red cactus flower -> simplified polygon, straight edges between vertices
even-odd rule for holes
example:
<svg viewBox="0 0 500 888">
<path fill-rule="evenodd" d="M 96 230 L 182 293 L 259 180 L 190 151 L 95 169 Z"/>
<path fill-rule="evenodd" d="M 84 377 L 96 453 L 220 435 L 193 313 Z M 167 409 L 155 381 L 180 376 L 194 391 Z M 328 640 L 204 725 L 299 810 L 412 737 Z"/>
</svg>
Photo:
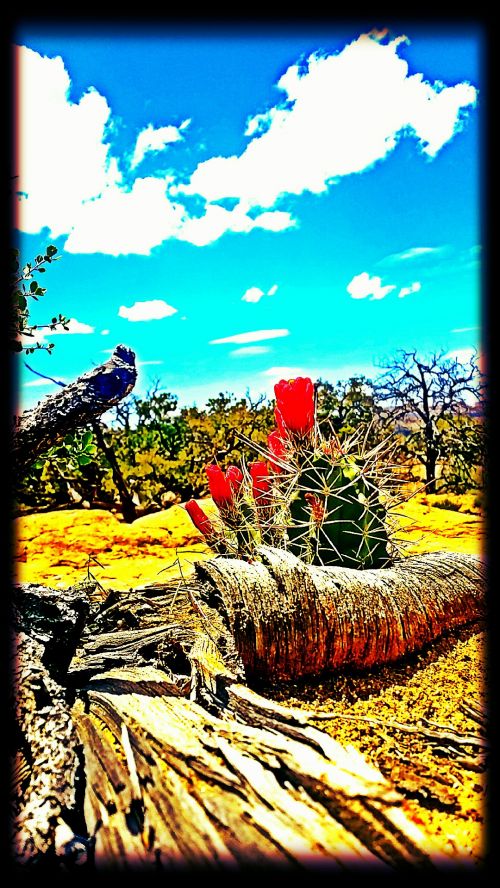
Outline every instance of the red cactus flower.
<svg viewBox="0 0 500 888">
<path fill-rule="evenodd" d="M 314 386 L 310 378 L 297 377 L 291 380 L 280 380 L 274 387 L 276 402 L 275 415 L 279 430 L 285 429 L 302 437 L 308 434 L 314 426 L 315 411 L 314 396 Z"/>
<path fill-rule="evenodd" d="M 238 494 L 243 479 L 243 475 L 240 469 L 235 466 L 230 466 L 225 475 L 219 466 L 214 464 L 208 466 L 205 470 L 208 478 L 210 493 L 214 501 L 219 508 L 224 509 L 231 508 L 234 504 L 234 496 Z"/>
<path fill-rule="evenodd" d="M 277 429 L 268 435 L 267 440 L 268 448 L 271 454 L 278 459 L 282 460 L 286 460 L 286 448 L 284 442 L 283 437 Z M 282 471 L 282 467 L 271 459 L 271 464 L 275 472 L 278 473 Z"/>
<path fill-rule="evenodd" d="M 267 506 L 271 503 L 269 497 L 270 491 L 270 483 L 268 466 L 266 462 L 262 461 L 258 461 L 250 464 L 250 472 L 252 479 L 252 489 L 254 500 L 258 506 Z"/>
<path fill-rule="evenodd" d="M 195 527 L 203 533 L 205 537 L 210 538 L 214 536 L 215 532 L 211 521 L 203 510 L 194 499 L 187 502 L 185 507 Z"/>
</svg>

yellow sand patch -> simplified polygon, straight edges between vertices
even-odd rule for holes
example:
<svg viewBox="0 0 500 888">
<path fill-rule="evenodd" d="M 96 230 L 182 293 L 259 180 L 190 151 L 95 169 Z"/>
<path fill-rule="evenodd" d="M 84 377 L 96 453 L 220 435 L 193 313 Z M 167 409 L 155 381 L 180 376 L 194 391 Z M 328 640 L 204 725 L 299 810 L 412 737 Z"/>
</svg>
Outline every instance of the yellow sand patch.
<svg viewBox="0 0 500 888">
<path fill-rule="evenodd" d="M 142 517 L 128 525 L 112 513 L 102 510 L 66 510 L 42 513 L 21 517 L 15 520 L 15 533 L 17 542 L 16 579 L 20 582 L 35 582 L 66 586 L 86 576 L 88 568 L 105 588 L 127 589 L 142 584 L 192 572 L 194 562 L 211 554 L 182 505 L 176 505 L 167 510 Z M 431 505 L 429 496 L 418 495 L 399 508 L 400 538 L 409 544 L 405 551 L 412 554 L 442 550 L 482 554 L 484 533 L 481 515 L 448 510 Z M 209 516 L 213 518 L 219 513 L 210 498 L 199 501 Z"/>
</svg>

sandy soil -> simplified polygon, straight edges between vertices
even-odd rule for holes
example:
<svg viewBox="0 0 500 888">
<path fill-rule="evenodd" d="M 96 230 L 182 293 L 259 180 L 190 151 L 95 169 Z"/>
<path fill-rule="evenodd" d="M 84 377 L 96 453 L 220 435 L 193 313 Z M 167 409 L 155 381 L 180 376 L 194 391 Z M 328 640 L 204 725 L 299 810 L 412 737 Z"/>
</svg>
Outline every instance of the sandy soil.
<svg viewBox="0 0 500 888">
<path fill-rule="evenodd" d="M 449 633 L 422 651 L 394 665 L 360 673 L 344 672 L 311 683 L 258 687 L 259 692 L 292 705 L 329 715 L 315 723 L 345 745 L 352 744 L 387 775 L 404 794 L 406 813 L 431 834 L 439 847 L 455 853 L 459 862 L 481 863 L 485 852 L 485 772 L 476 747 L 465 745 L 457 757 L 446 742 L 434 743 L 423 735 L 395 728 L 389 721 L 421 728 L 423 718 L 463 734 L 480 734 L 480 727 L 463 706 L 487 707 L 484 683 L 485 641 L 484 626 L 477 624 Z M 58 511 L 21 517 L 14 522 L 17 544 L 16 579 L 62 587 L 83 579 L 89 569 L 104 588 L 124 589 L 191 572 L 196 559 L 211 557 L 182 506 L 174 506 L 167 511 L 140 518 L 129 526 L 110 513 L 97 510 Z M 408 554 L 444 550 L 482 554 L 484 549 L 484 522 L 471 497 L 456 499 L 453 505 L 461 511 L 440 508 L 443 498 L 418 495 L 400 508 L 400 537 L 406 541 Z M 361 720 L 341 719 L 344 715 L 383 720 L 384 724 Z M 209 512 L 215 507 L 207 499 L 202 503 Z"/>
</svg>

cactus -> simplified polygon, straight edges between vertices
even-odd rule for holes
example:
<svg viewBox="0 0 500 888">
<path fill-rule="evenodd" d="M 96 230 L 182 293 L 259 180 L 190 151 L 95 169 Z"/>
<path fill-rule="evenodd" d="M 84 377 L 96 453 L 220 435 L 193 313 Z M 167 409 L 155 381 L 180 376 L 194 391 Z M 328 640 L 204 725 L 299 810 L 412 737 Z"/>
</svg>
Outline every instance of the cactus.
<svg viewBox="0 0 500 888">
<path fill-rule="evenodd" d="M 362 469 L 357 463 L 355 458 L 345 453 L 332 459 L 322 451 L 306 459 L 300 468 L 295 490 L 290 501 L 291 526 L 287 528 L 288 549 L 308 563 L 324 565 L 342 565 L 347 567 L 374 568 L 387 565 L 390 561 L 388 549 L 388 529 L 386 525 L 386 509 L 381 501 L 377 488 L 364 477 Z"/>
<path fill-rule="evenodd" d="M 225 475 L 218 466 L 207 467 L 210 491 L 220 511 L 222 538 L 226 528 L 227 552 L 246 558 L 253 557 L 258 543 L 287 549 L 307 563 L 315 565 L 338 565 L 360 569 L 384 567 L 390 564 L 394 543 L 391 536 L 388 499 L 382 497 L 376 466 L 377 448 L 366 455 L 359 447 L 356 435 L 340 444 L 335 434 L 328 440 L 321 438 L 315 419 L 315 389 L 311 379 L 300 379 L 288 381 L 283 380 L 275 386 L 277 430 L 269 435 L 267 452 L 256 446 L 256 450 L 267 458 L 242 469 L 229 466 Z"/>
</svg>

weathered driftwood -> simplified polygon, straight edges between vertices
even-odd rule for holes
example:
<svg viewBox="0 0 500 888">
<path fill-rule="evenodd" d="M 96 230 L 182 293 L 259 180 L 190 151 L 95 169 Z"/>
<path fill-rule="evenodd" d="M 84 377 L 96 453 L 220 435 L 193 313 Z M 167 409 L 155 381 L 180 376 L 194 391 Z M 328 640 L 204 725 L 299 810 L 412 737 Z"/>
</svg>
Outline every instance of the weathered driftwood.
<svg viewBox="0 0 500 888">
<path fill-rule="evenodd" d="M 311 675 L 345 666 L 366 667 L 391 662 L 424 646 L 449 629 L 480 617 L 484 612 L 485 567 L 476 555 L 439 552 L 405 558 L 389 568 L 362 571 L 338 567 L 315 567 L 306 565 L 294 556 L 281 550 L 261 547 L 259 551 L 262 561 L 250 563 L 235 559 L 217 558 L 198 563 L 197 572 L 211 581 L 213 592 L 208 601 L 219 601 L 248 676 L 288 679 Z"/>
<path fill-rule="evenodd" d="M 134 352 L 122 345 L 118 345 L 109 359 L 104 364 L 85 373 L 72 383 L 45 397 L 42 402 L 32 409 L 24 412 L 18 419 L 15 427 L 12 450 L 15 470 L 21 475 L 38 456 L 52 446 L 65 435 L 88 423 L 108 410 L 129 394 L 135 383 L 137 375 Z"/>
<path fill-rule="evenodd" d="M 289 561 L 266 549 L 266 565 L 246 565 L 216 558 L 198 569 L 198 576 L 183 584 L 175 581 L 108 595 L 99 605 L 100 588 L 91 582 L 66 593 L 65 659 L 56 656 L 57 619 L 46 620 L 48 591 L 41 588 L 41 619 L 33 600 L 37 587 L 20 587 L 17 598 L 24 602 L 19 628 L 41 641 L 44 632 L 53 640 L 46 644 L 43 662 L 49 694 L 20 710 L 24 763 L 34 761 L 32 771 L 22 766 L 14 840 L 22 863 L 51 858 L 63 861 L 92 848 L 83 866 L 98 869 L 196 867 L 225 870 L 251 866 L 348 869 L 432 868 L 463 862 L 438 850 L 434 840 L 412 821 L 405 808 L 404 793 L 352 748 L 346 749 L 311 724 L 311 714 L 281 706 L 247 687 L 242 660 L 262 664 L 262 648 L 246 640 L 264 635 L 271 663 L 267 675 L 295 669 L 294 644 L 310 672 L 309 648 L 323 644 L 317 630 L 337 606 L 340 610 L 332 631 L 330 665 L 362 664 L 362 654 L 386 660 L 416 648 L 447 629 L 476 618 L 481 612 L 482 571 L 477 559 L 464 556 L 425 556 L 398 567 L 399 586 L 376 577 L 372 592 L 377 604 L 369 603 L 369 572 L 359 573 L 330 569 L 312 581 L 299 572 L 295 583 Z M 23 688 L 30 688 L 39 675 L 40 657 L 22 641 L 17 666 Z M 90 602 L 84 631 L 68 632 L 69 614 L 84 590 Z M 265 588 L 262 608 L 251 605 L 250 596 L 260 592 L 251 578 L 254 567 Z M 244 606 L 257 625 L 242 632 Z M 312 603 L 302 604 L 305 593 L 314 594 L 319 617 L 303 616 L 316 613 Z M 267 636 L 262 609 L 279 639 Z M 278 604 L 274 609 L 269 596 L 274 586 Z M 240 592 L 235 591 L 238 576 L 245 575 Z M 370 638 L 374 633 L 384 639 L 378 647 Z M 407 640 L 406 651 L 390 639 Z M 364 634 L 364 620 L 371 620 L 369 635 Z M 19 689 L 20 701 L 32 692 Z M 300 639 L 315 626 L 316 635 Z"/>
</svg>

